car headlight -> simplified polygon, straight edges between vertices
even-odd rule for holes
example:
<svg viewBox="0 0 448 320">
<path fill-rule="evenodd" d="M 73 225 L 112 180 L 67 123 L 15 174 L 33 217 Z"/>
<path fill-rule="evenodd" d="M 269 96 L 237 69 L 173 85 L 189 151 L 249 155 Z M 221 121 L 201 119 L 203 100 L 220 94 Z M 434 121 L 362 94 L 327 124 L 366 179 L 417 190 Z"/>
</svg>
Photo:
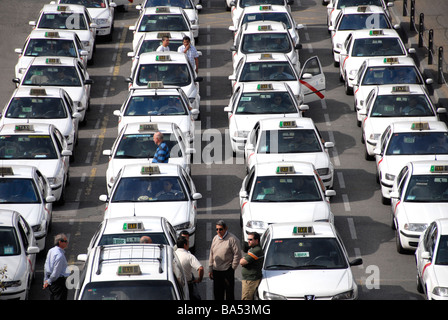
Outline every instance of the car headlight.
<svg viewBox="0 0 448 320">
<path fill-rule="evenodd" d="M 387 173 L 385 175 L 385 179 L 388 180 L 393 181 L 395 179 L 395 175 Z"/>
<path fill-rule="evenodd" d="M 195 98 L 189 98 L 190 104 L 192 104 L 192 106 L 195 102 Z"/>
<path fill-rule="evenodd" d="M 427 226 L 427 224 L 423 223 L 407 223 L 404 225 L 404 229 L 409 231 L 418 232 L 423 232 L 426 230 Z"/>
<path fill-rule="evenodd" d="M 435 287 L 432 292 L 435 295 L 442 297 L 448 297 L 448 288 L 446 287 Z"/>
<path fill-rule="evenodd" d="M 97 25 L 99 25 L 108 24 L 109 20 L 107 19 L 96 19 L 94 20 Z"/>
<path fill-rule="evenodd" d="M 18 71 L 19 74 L 24 74 L 26 72 L 27 68 L 19 68 Z"/>
<path fill-rule="evenodd" d="M 62 179 L 57 177 L 48 177 L 49 184 L 52 185 L 57 185 L 62 184 Z"/>
<path fill-rule="evenodd" d="M 190 20 L 190 22 L 192 25 L 196 25 L 197 23 L 196 19 L 192 19 L 194 20 Z"/>
<path fill-rule="evenodd" d="M 20 287 L 22 283 L 21 284 L 21 280 L 17 280 L 13 281 L 2 281 L 2 286 L 6 287 L 4 288 L 13 287 Z"/>
<path fill-rule="evenodd" d="M 351 291 L 344 292 L 336 295 L 332 297 L 332 300 L 353 300 L 355 298 L 354 295 L 354 290 L 349 290 Z"/>
<path fill-rule="evenodd" d="M 88 41 L 82 41 L 83 46 L 87 48 L 90 46 L 90 42 Z"/>
<path fill-rule="evenodd" d="M 247 137 L 249 133 L 248 131 L 236 131 L 234 134 L 235 137 L 246 138 L 247 138 Z"/>
<path fill-rule="evenodd" d="M 191 222 L 187 222 L 177 225 L 173 226 L 173 228 L 177 231 L 179 231 L 187 229 L 191 229 L 191 226 L 192 228 Z"/>
<path fill-rule="evenodd" d="M 32 226 L 32 229 L 34 233 L 37 233 L 41 231 L 42 229 L 42 225 L 38 224 L 40 225 L 36 225 Z"/>
<path fill-rule="evenodd" d="M 381 135 L 377 133 L 377 134 L 372 133 L 371 135 L 370 133 L 369 139 L 374 140 L 378 140 L 380 136 Z"/>
<path fill-rule="evenodd" d="M 352 79 L 356 76 L 357 72 L 357 71 L 355 68 L 353 71 L 352 69 L 349 73 L 349 77 L 353 78 Z"/>
<path fill-rule="evenodd" d="M 328 175 L 330 173 L 330 169 L 328 168 L 319 168 L 321 169 L 317 169 L 317 172 L 319 175 L 320 176 Z"/>
<path fill-rule="evenodd" d="M 267 228 L 267 224 L 266 223 L 262 221 L 257 221 L 251 220 L 247 222 L 246 225 L 247 228 L 256 229 L 265 229 Z"/>
<path fill-rule="evenodd" d="M 271 293 L 269 292 L 263 291 L 263 299 L 266 300 L 287 300 L 285 296 Z"/>
<path fill-rule="evenodd" d="M 341 43 L 337 43 L 336 46 L 337 49 L 341 49 L 342 48 L 342 44 Z"/>
</svg>

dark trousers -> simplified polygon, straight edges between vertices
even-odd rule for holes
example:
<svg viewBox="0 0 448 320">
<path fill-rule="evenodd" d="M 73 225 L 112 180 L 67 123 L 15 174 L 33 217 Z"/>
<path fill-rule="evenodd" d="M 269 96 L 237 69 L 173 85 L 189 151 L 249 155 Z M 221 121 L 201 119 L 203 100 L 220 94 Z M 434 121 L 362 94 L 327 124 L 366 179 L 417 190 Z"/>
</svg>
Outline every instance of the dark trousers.
<svg viewBox="0 0 448 320">
<path fill-rule="evenodd" d="M 235 280 L 234 275 L 234 271 L 231 266 L 228 270 L 224 271 L 219 271 L 213 270 L 214 296 L 215 300 L 235 300 L 234 291 L 234 284 Z"/>
<path fill-rule="evenodd" d="M 60 277 L 48 287 L 50 291 L 50 300 L 67 300 L 68 290 L 66 286 L 66 277 Z"/>
</svg>

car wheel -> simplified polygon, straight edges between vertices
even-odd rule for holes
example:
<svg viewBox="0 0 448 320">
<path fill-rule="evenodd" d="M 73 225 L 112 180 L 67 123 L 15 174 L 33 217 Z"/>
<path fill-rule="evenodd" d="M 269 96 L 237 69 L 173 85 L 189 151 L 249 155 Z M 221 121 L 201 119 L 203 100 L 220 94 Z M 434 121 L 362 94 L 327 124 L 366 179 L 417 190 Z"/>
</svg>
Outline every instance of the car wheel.
<svg viewBox="0 0 448 320">
<path fill-rule="evenodd" d="M 347 79 L 347 74 L 345 77 L 344 87 L 346 95 L 353 95 L 353 88 L 349 86 Z"/>
<path fill-rule="evenodd" d="M 397 228 L 395 232 L 396 244 L 396 248 L 398 253 L 402 254 L 406 253 L 406 251 L 402 246 L 399 234 L 399 229 Z"/>
<path fill-rule="evenodd" d="M 417 287 L 416 287 L 418 292 L 420 293 L 424 293 L 423 287 L 422 285 L 420 276 L 417 274 L 416 278 L 417 282 Z"/>
</svg>

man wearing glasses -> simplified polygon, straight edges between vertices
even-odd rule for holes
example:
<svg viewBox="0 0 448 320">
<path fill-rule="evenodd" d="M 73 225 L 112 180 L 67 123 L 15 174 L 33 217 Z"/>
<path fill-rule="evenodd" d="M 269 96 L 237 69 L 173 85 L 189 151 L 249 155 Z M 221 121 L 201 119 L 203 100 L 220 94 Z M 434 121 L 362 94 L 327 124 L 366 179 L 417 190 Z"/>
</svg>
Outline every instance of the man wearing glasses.
<svg viewBox="0 0 448 320">
<path fill-rule="evenodd" d="M 54 247 L 49 250 L 46 259 L 44 267 L 44 280 L 43 289 L 49 288 L 50 292 L 50 300 L 67 300 L 68 290 L 66 286 L 66 278 L 70 275 L 67 271 L 68 266 L 64 250 L 68 247 L 68 242 L 67 238 L 65 234 L 59 234 L 55 236 Z"/>
<path fill-rule="evenodd" d="M 209 263 L 209 276 L 213 281 L 214 288 L 213 288 L 215 300 L 235 300 L 234 293 L 234 285 L 235 279 L 234 274 L 241 258 L 241 248 L 239 240 L 234 235 L 228 231 L 228 227 L 223 220 L 219 220 L 216 224 L 216 230 L 217 234 L 213 239 L 210 250 Z"/>
<path fill-rule="evenodd" d="M 244 257 L 240 259 L 240 264 L 242 267 L 242 300 L 253 300 L 254 294 L 261 280 L 262 276 L 262 270 L 264 255 L 262 249 L 260 245 L 260 235 L 255 232 L 249 232 L 247 240 L 248 238 L 249 249 L 247 253 Z"/>
</svg>

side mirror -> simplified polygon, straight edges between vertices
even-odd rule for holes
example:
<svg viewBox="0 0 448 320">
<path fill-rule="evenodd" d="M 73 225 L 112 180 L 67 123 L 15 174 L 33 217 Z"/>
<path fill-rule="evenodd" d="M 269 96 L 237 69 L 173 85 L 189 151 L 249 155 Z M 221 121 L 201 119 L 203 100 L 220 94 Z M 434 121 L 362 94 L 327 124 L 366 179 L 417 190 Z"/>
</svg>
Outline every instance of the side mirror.
<svg viewBox="0 0 448 320">
<path fill-rule="evenodd" d="M 248 198 L 248 194 L 247 191 L 243 190 L 239 192 L 239 197 L 242 198 Z"/>
<path fill-rule="evenodd" d="M 421 253 L 423 254 L 421 255 L 423 259 L 431 260 L 432 259 L 431 254 L 427 251 Z"/>
<path fill-rule="evenodd" d="M 305 112 L 303 111 L 308 111 L 309 109 L 309 105 L 300 105 L 299 108 L 300 111 Z"/>
<path fill-rule="evenodd" d="M 202 82 L 203 81 L 203 77 L 196 77 L 194 80 L 194 82 Z"/>
<path fill-rule="evenodd" d="M 433 84 L 433 82 L 434 82 L 432 78 L 427 78 L 425 81 L 426 84 L 429 85 Z"/>
<path fill-rule="evenodd" d="M 354 260 L 349 262 L 350 266 L 357 266 L 363 264 L 363 260 L 360 258 L 358 258 Z"/>
<path fill-rule="evenodd" d="M 77 256 L 77 260 L 80 261 L 85 262 L 87 259 L 87 254 L 80 254 Z"/>
<path fill-rule="evenodd" d="M 112 154 L 111 150 L 109 149 L 105 149 L 107 150 L 103 150 L 102 154 L 106 156 L 111 156 Z"/>
<path fill-rule="evenodd" d="M 77 119 L 82 117 L 82 114 L 78 112 L 74 112 L 72 115 L 73 118 Z"/>
<path fill-rule="evenodd" d="M 45 199 L 46 202 L 48 203 L 52 203 L 56 201 L 56 198 L 54 196 L 50 195 L 51 196 L 47 196 Z"/>
<path fill-rule="evenodd" d="M 334 190 L 328 189 L 330 190 L 326 190 L 325 192 L 325 196 L 327 197 L 331 197 L 336 196 L 336 191 Z"/>
<path fill-rule="evenodd" d="M 22 54 L 22 49 L 21 48 L 17 48 L 13 50 L 15 51 L 14 52 L 18 54 Z"/>
<path fill-rule="evenodd" d="M 247 145 L 246 143 L 246 148 L 249 150 L 254 150 L 254 145 L 250 143 L 248 143 Z"/>
<path fill-rule="evenodd" d="M 230 51 L 237 51 L 237 48 L 235 46 L 231 46 L 230 49 Z"/>
<path fill-rule="evenodd" d="M 107 202 L 108 198 L 107 195 L 104 194 L 99 196 L 99 200 L 103 202 Z"/>
<path fill-rule="evenodd" d="M 334 147 L 334 143 L 332 142 L 325 142 L 324 146 L 326 149 L 333 148 Z"/>
<path fill-rule="evenodd" d="M 29 24 L 31 26 L 36 26 L 36 21 L 29 21 L 28 25 Z"/>
<path fill-rule="evenodd" d="M 399 199 L 399 197 L 400 197 L 398 192 L 396 191 L 391 191 L 390 194 L 390 198 Z"/>
<path fill-rule="evenodd" d="M 194 193 L 192 196 L 193 200 L 198 200 L 202 198 L 202 194 L 200 193 Z"/>
<path fill-rule="evenodd" d="M 374 150 L 374 154 L 376 155 L 380 155 L 381 157 L 381 153 L 382 154 L 380 149 L 379 148 L 375 148 Z"/>
<path fill-rule="evenodd" d="M 297 24 L 296 26 L 296 30 L 299 30 L 304 28 L 304 25 L 302 24 Z"/>
<path fill-rule="evenodd" d="M 113 112 L 113 116 L 114 115 L 118 117 L 122 115 L 121 114 L 120 110 L 114 110 Z"/>
<path fill-rule="evenodd" d="M 232 112 L 232 107 L 228 106 L 224 108 L 224 112 Z"/>
<path fill-rule="evenodd" d="M 29 246 L 27 249 L 27 254 L 36 254 L 40 252 L 40 249 L 36 246 Z"/>
<path fill-rule="evenodd" d="M 237 30 L 234 26 L 230 26 L 228 27 L 229 31 L 236 32 Z"/>
<path fill-rule="evenodd" d="M 301 79 L 311 79 L 312 78 L 312 74 L 308 73 L 304 73 L 301 77 Z"/>
<path fill-rule="evenodd" d="M 437 113 L 440 114 L 445 114 L 447 112 L 446 109 L 447 108 L 437 108 Z"/>
<path fill-rule="evenodd" d="M 62 151 L 61 154 L 63 156 L 70 156 L 72 155 L 72 151 L 66 149 Z"/>
<path fill-rule="evenodd" d="M 197 109 L 192 109 L 191 111 L 190 109 L 190 114 L 195 115 L 197 115 L 201 112 Z"/>
<path fill-rule="evenodd" d="M 94 83 L 92 79 L 86 79 L 84 82 L 85 85 L 92 85 Z"/>
<path fill-rule="evenodd" d="M 408 53 L 412 54 L 416 53 L 416 52 L 415 48 L 409 48 L 408 51 Z"/>
<path fill-rule="evenodd" d="M 295 47 L 296 50 L 298 50 L 302 49 L 303 45 L 302 47 L 302 44 L 296 44 Z"/>
<path fill-rule="evenodd" d="M 127 55 L 128 57 L 133 58 L 135 55 L 135 53 L 133 52 L 128 52 Z"/>
<path fill-rule="evenodd" d="M 236 76 L 234 75 L 230 75 L 228 78 L 229 80 L 234 81 L 236 80 Z"/>
<path fill-rule="evenodd" d="M 88 56 L 88 51 L 86 50 L 80 50 L 80 55 L 83 56 Z"/>
</svg>

